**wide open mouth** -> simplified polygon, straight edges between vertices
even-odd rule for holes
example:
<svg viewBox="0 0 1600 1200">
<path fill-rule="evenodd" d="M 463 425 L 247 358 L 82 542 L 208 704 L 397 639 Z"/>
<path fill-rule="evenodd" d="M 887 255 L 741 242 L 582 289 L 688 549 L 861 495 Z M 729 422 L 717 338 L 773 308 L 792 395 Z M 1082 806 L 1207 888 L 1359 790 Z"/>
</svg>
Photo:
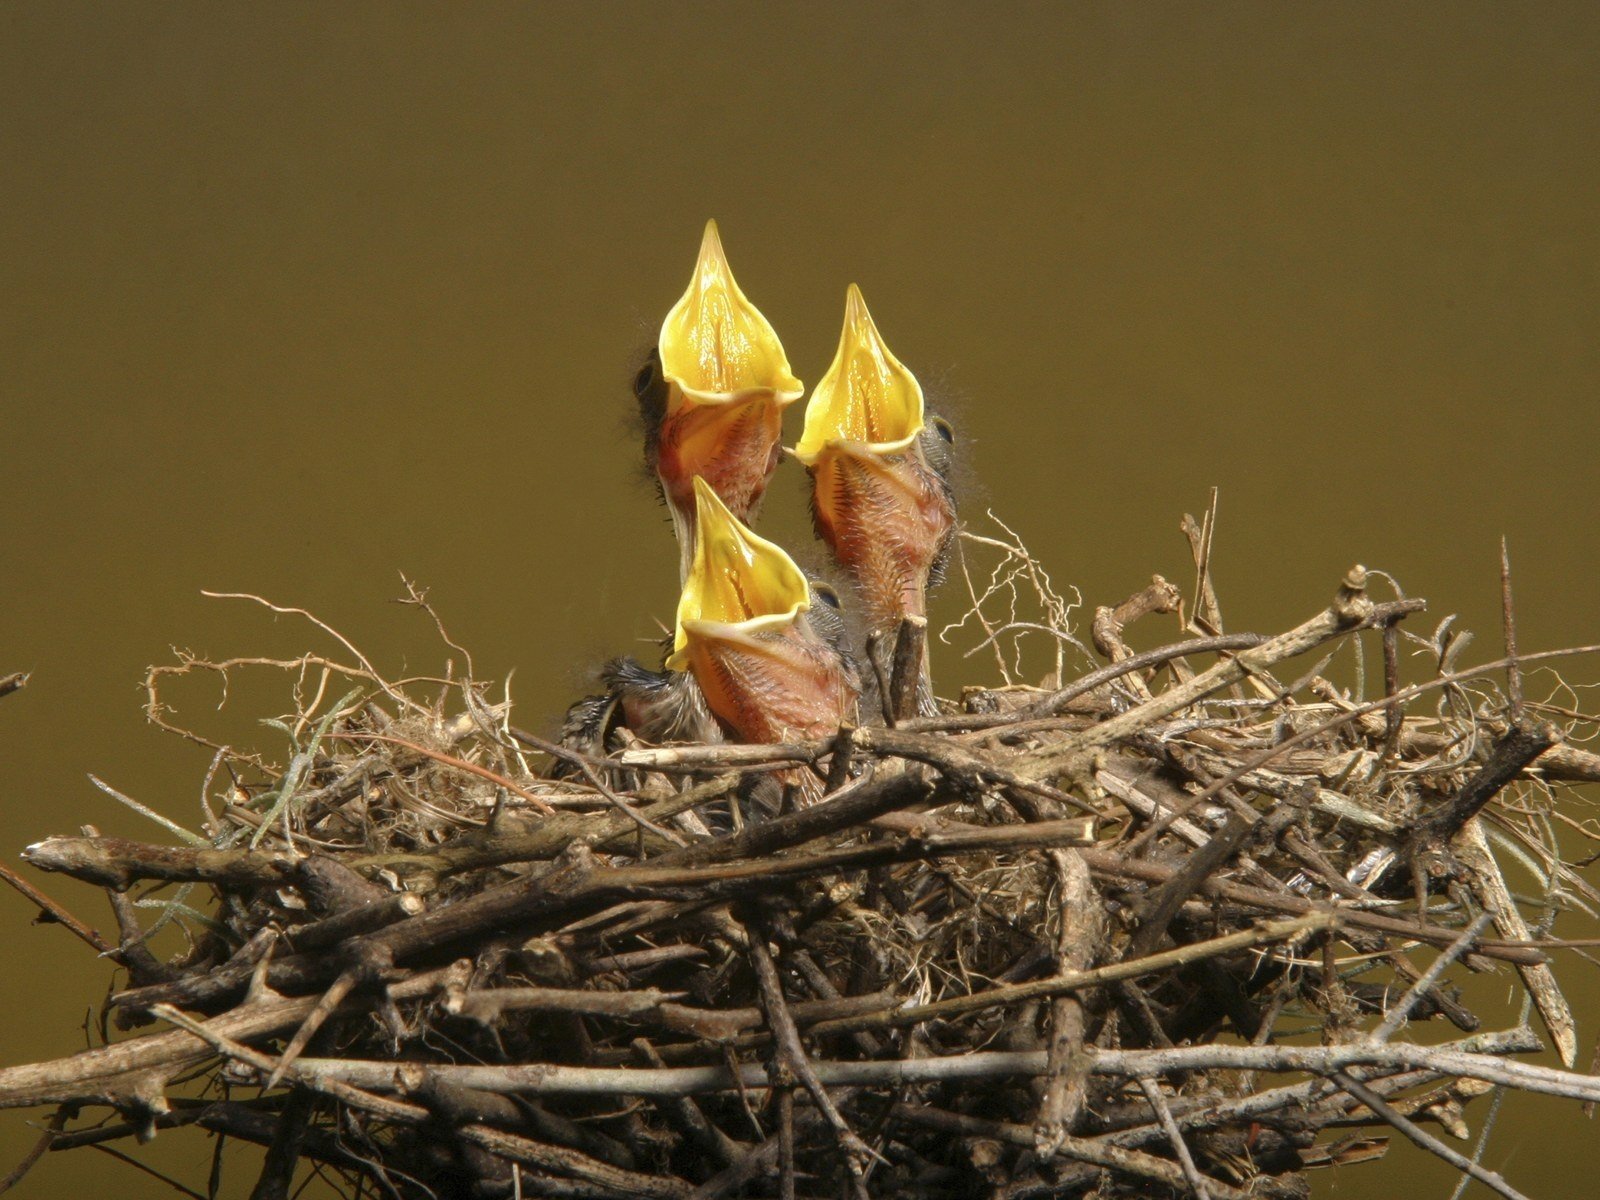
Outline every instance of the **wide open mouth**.
<svg viewBox="0 0 1600 1200">
<path fill-rule="evenodd" d="M 658 346 L 664 378 L 676 387 L 669 403 L 676 405 L 686 398 L 700 404 L 725 402 L 754 390 L 771 391 L 785 404 L 799 398 L 804 386 L 794 375 L 774 328 L 742 292 L 731 273 L 714 220 L 708 222 L 690 287 L 669 313 L 662 326 Z"/>
<path fill-rule="evenodd" d="M 889 351 L 873 321 L 857 285 L 849 285 L 844 324 L 836 357 L 808 402 L 803 433 L 794 453 L 809 467 L 830 444 L 856 443 L 880 455 L 906 450 L 921 431 L 925 421 L 923 392 L 913 374 Z"/>
<path fill-rule="evenodd" d="M 804 574 L 781 547 L 754 534 L 733 515 L 703 478 L 694 478 L 696 500 L 696 526 L 694 555 L 679 601 L 673 651 L 666 664 L 674 670 L 688 670 L 688 645 L 691 636 L 740 640 L 754 645 L 754 634 L 784 628 L 810 607 L 809 590 Z"/>
</svg>

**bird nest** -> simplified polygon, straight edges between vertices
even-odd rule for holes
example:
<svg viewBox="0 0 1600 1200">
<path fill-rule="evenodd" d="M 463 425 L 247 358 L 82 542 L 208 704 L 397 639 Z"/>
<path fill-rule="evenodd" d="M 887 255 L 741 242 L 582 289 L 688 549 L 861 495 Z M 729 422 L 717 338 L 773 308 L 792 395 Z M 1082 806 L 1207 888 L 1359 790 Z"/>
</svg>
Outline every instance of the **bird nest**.
<svg viewBox="0 0 1600 1200">
<path fill-rule="evenodd" d="M 1043 1196 L 1300 1196 L 1311 1169 L 1380 1158 L 1395 1130 L 1510 1197 L 1519 1194 L 1465 1146 L 1467 1101 L 1503 1086 L 1597 1101 L 1600 1078 L 1517 1060 L 1550 1044 L 1570 1069 L 1576 1027 L 1551 967 L 1555 913 L 1600 903 L 1558 843 L 1594 833 L 1562 810 L 1561 789 L 1600 779 L 1600 758 L 1575 746 L 1596 728 L 1575 706 L 1523 695 L 1524 673 L 1548 655 L 1517 653 L 1507 587 L 1507 657 L 1463 668 L 1450 622 L 1416 633 L 1422 605 L 1356 567 L 1308 621 L 1277 636 L 1225 633 L 1207 567 L 1209 532 L 1187 521 L 1198 573 L 1190 598 L 1162 580 L 1091 619 L 1092 652 L 1073 636 L 1070 606 L 1011 535 L 965 536 L 961 563 L 973 608 L 945 637 L 994 655 L 1002 683 L 966 689 L 933 716 L 877 720 L 817 741 L 782 745 L 646 746 L 622 732 L 597 755 L 526 733 L 461 653 L 441 678 L 389 681 L 334 630 L 337 653 L 285 661 L 180 659 L 148 677 L 150 719 L 212 750 L 198 830 L 141 808 L 166 828 L 159 841 L 53 836 L 26 849 L 27 862 L 107 890 L 120 932 L 109 942 L 38 891 L 35 902 L 121 968 L 96 1045 L 64 1060 L 0 1069 L 0 1106 L 57 1105 L 39 1150 L 67 1150 L 189 1126 L 268 1147 L 253 1197 L 284 1197 L 308 1168 L 351 1195 L 396 1197 Z M 177 676 L 283 670 L 294 692 L 282 762 L 222 744 L 180 724 L 164 699 Z M 1485 1029 L 1453 979 L 1479 971 L 1514 972 L 1540 1021 Z M 751 796 L 805 773 L 822 800 L 752 820 Z M 1175 612 L 1182 640 L 1135 652 L 1124 634 Z M 1054 659 L 1042 686 L 1021 683 L 1029 641 Z M 1515 861 L 1524 884 L 1514 893 L 1499 862 Z"/>
</svg>

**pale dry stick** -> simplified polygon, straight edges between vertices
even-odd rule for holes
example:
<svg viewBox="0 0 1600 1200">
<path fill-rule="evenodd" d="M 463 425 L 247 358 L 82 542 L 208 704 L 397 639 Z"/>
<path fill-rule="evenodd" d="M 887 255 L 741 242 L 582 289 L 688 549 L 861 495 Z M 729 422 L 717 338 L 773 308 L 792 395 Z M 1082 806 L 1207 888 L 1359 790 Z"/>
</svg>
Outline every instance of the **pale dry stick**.
<svg viewBox="0 0 1600 1200">
<path fill-rule="evenodd" d="M 1053 998 L 1049 1011 L 1048 1072 L 1035 1123 L 1036 1153 L 1048 1159 L 1071 1133 L 1086 1101 L 1087 1064 L 1084 1060 L 1085 1019 L 1081 999 L 1073 992 Z M 1057 880 L 1056 902 L 1058 929 L 1055 952 L 1057 974 L 1085 969 L 1101 948 L 1104 931 L 1102 908 L 1083 860 L 1068 850 L 1047 852 Z"/>
<path fill-rule="evenodd" d="M 728 862 L 736 848 L 762 853 L 769 837 L 784 845 L 806 840 L 849 815 L 848 825 L 890 808 L 905 806 L 926 794 L 920 781 L 897 776 L 880 789 L 862 788 L 749 830 L 746 834 L 660 855 L 639 866 L 598 866 L 590 853 L 542 873 L 525 875 L 366 936 L 350 949 L 389 963 L 440 951 L 491 931 L 501 935 L 559 913 L 573 913 L 657 889 L 702 888 L 705 896 L 729 899 L 771 891 L 778 881 L 953 854 L 1001 852 L 1085 844 L 1093 838 L 1089 820 L 1076 819 L 933 833 L 918 838 L 878 842 L 810 855 Z M 322 986 L 338 972 L 325 956 L 299 955 L 272 963 L 270 982 L 275 989 L 298 992 Z M 203 992 L 206 979 L 181 983 Z M 181 992 L 187 1004 L 197 992 Z"/>
<path fill-rule="evenodd" d="M 1186 1181 L 1198 1200 L 1211 1200 L 1206 1181 L 1197 1168 L 1187 1144 L 1155 1079 L 1141 1076 L 1138 1080 L 1138 1084 L 1165 1131 L 1183 1172 Z"/>
<path fill-rule="evenodd" d="M 853 1016 L 824 1021 L 813 1027 L 813 1034 L 820 1035 L 868 1029 L 904 1027 L 935 1019 L 950 1019 L 991 1008 L 1003 1007 L 1065 995 L 1162 971 L 1336 927 L 1341 914 L 1325 909 L 1289 921 L 1269 922 L 1231 934 L 1100 967 L 1069 971 L 1023 983 L 997 985 L 979 992 L 916 1005 L 903 1004 Z"/>
<path fill-rule="evenodd" d="M 759 1007 L 705 1008 L 679 1003 L 687 994 L 646 989 L 619 992 L 535 987 L 506 987 L 447 992 L 443 1004 L 445 1011 L 491 1026 L 506 1012 L 555 1012 L 615 1018 L 644 1023 L 655 1023 L 671 1031 L 704 1041 L 721 1042 L 764 1024 L 763 1012 Z M 892 993 L 879 992 L 866 995 L 790 1002 L 789 1009 L 797 1025 L 803 1028 L 823 1021 L 880 1009 L 895 1002 Z"/>
<path fill-rule="evenodd" d="M 1529 940 L 1531 932 L 1521 914 L 1485 838 L 1480 819 L 1469 820 L 1452 845 L 1458 859 L 1475 873 L 1472 884 L 1486 910 L 1493 914 L 1497 931 L 1506 939 Z M 1576 1061 L 1579 1047 L 1575 1019 L 1549 964 L 1519 965 L 1518 970 L 1564 1065 L 1571 1068 Z"/>
<path fill-rule="evenodd" d="M 123 889 L 142 879 L 207 882 L 233 888 L 276 886 L 290 881 L 300 862 L 281 852 L 161 846 L 114 837 L 51 837 L 23 849 L 23 859 L 40 870 L 63 873 L 92 884 Z M 360 855 L 350 860 L 353 866 L 369 872 L 400 865 L 444 874 L 555 854 L 577 837 L 589 837 L 600 849 L 637 827 L 621 814 L 600 819 L 560 813 L 529 832 L 480 837 L 427 850 Z M 653 806 L 649 815 L 661 819 L 722 797 L 738 783 L 737 775 L 723 775 Z"/>
<path fill-rule="evenodd" d="M 350 731 L 330 735 L 340 740 L 379 742 L 404 748 L 449 767 L 487 780 L 526 801 L 543 814 L 554 815 L 556 810 L 543 798 L 523 788 L 503 775 L 465 759 L 443 753 L 407 740 L 385 734 Z"/>
<path fill-rule="evenodd" d="M 1507 1094 L 1507 1088 L 1495 1086 L 1491 1097 L 1488 1110 L 1481 1123 L 1477 1140 L 1469 1157 L 1472 1161 L 1480 1163 L 1487 1149 Z M 1447 1200 L 1459 1200 L 1471 1182 L 1471 1176 L 1463 1172 Z M 1532 998 L 1525 993 L 1521 1003 L 1518 1020 L 1525 1024 L 1532 1005 Z M 1583 1110 L 1586 1116 L 1592 1115 L 1592 1105 L 1586 1105 Z"/>
<path fill-rule="evenodd" d="M 1316 726 L 1304 730 L 1252 756 L 1227 774 L 1193 795 L 1179 808 L 1169 810 L 1138 836 L 1129 848 L 1135 848 L 1163 833 L 1172 821 L 1187 816 L 1197 807 L 1286 752 L 1379 710 L 1408 701 L 1438 688 L 1451 688 L 1462 682 L 1501 670 L 1507 665 L 1507 660 L 1501 659 L 1459 672 L 1450 673 L 1406 688 L 1388 697 L 1353 707 Z M 1600 643 L 1524 655 L 1518 660 L 1524 663 L 1577 656 L 1600 652 Z"/>
<path fill-rule="evenodd" d="M 803 1085 L 832 1130 L 857 1200 L 867 1200 L 865 1173 L 876 1155 L 851 1128 L 814 1072 L 783 994 L 781 980 L 767 943 L 770 932 L 758 917 L 747 921 L 749 957 L 756 976 L 763 1009 L 773 1038 L 775 1064 L 773 1085 L 791 1094 L 796 1081 Z"/>
<path fill-rule="evenodd" d="M 1194 639 L 1148 650 L 1093 671 L 1028 706 L 1006 713 L 981 713 L 917 718 L 900 723 L 899 730 L 904 733 L 995 729 L 1029 731 L 1035 722 L 1052 720 L 1069 702 L 1129 673 L 1165 664 L 1173 659 L 1207 653 L 1225 653 L 1251 649 L 1271 640 L 1264 635 L 1244 633 Z M 833 737 L 809 741 L 765 744 L 692 745 L 626 749 L 603 762 L 656 771 L 694 771 L 720 767 L 730 769 L 800 765 L 813 763 L 832 749 Z"/>
<path fill-rule="evenodd" d="M 653 822 L 631 805 L 620 795 L 606 784 L 587 756 L 572 751 L 565 747 L 519 730 L 512 730 L 514 738 L 521 743 L 551 756 L 574 763 L 590 785 L 615 808 L 627 816 L 641 827 L 679 847 L 687 844 L 681 836 Z"/>
<path fill-rule="evenodd" d="M 550 1146 L 479 1124 L 467 1124 L 454 1129 L 455 1135 L 486 1150 L 526 1165 L 579 1178 L 621 1196 L 637 1196 L 676 1200 L 689 1194 L 689 1185 L 675 1177 L 645 1174 L 616 1167 L 571 1149 Z M 292 1067 L 286 1074 L 293 1082 L 307 1086 L 345 1104 L 404 1125 L 425 1125 L 433 1119 L 432 1111 L 423 1105 L 395 1100 L 341 1080 L 317 1076 Z M 277 1060 L 215 1031 L 211 1023 L 197 1021 L 169 1006 L 157 1006 L 152 1013 L 209 1044 L 218 1053 L 268 1076 L 274 1071 Z M 414 1091 L 413 1081 L 402 1080 L 394 1063 L 388 1063 L 389 1081 L 379 1091 L 391 1091 L 403 1086 Z"/>
<path fill-rule="evenodd" d="M 1211 667 L 1188 682 L 1171 687 L 1149 701 L 1079 733 L 1022 754 L 1018 761 L 1018 773 L 1026 777 L 1045 777 L 1088 752 L 1106 747 L 1194 704 L 1211 693 L 1298 656 L 1330 640 L 1422 609 L 1423 601 L 1397 601 L 1376 606 L 1363 592 L 1366 579 L 1364 569 L 1357 567 L 1349 573 L 1334 605 L 1292 630 Z"/>
<path fill-rule="evenodd" d="M 1524 1194 L 1516 1190 L 1497 1173 L 1490 1171 L 1451 1148 L 1395 1109 L 1379 1094 L 1342 1071 L 1333 1071 L 1329 1076 L 1339 1087 L 1360 1101 L 1415 1144 L 1427 1150 L 1459 1170 L 1466 1173 L 1508 1200 L 1529 1200 Z"/>
<path fill-rule="evenodd" d="M 896 723 L 896 717 L 889 669 L 885 664 L 885 643 L 889 640 L 884 631 L 875 631 L 867 636 L 864 648 L 864 655 L 871 670 L 874 687 L 868 690 L 876 693 L 879 711 L 877 715 L 883 724 L 892 728 Z"/>
<path fill-rule="evenodd" d="M 1189 626 L 1199 633 L 1219 634 L 1223 628 L 1220 609 L 1212 580 L 1211 563 L 1220 493 L 1219 488 L 1213 487 L 1203 522 L 1197 522 L 1186 512 L 1179 528 L 1189 542 L 1196 567 L 1195 603 Z"/>
<path fill-rule="evenodd" d="M 1321 904 L 1297 895 L 1234 883 L 1213 877 L 1201 881 L 1200 892 L 1206 896 L 1283 914 L 1311 914 L 1323 910 Z M 1459 933 L 1458 929 L 1387 916 L 1382 913 L 1344 907 L 1337 910 L 1339 918 L 1347 924 L 1442 947 L 1450 944 Z M 1084 849 L 1079 851 L 1095 873 L 1163 885 L 1176 874 L 1176 868 L 1095 849 Z M 1495 941 L 1482 943 L 1478 952 L 1482 956 L 1517 963 L 1545 963 L 1549 958 L 1539 947 Z"/>
<path fill-rule="evenodd" d="M 1388 1041 L 1405 1022 L 1415 1007 L 1450 966 L 1465 953 L 1469 952 L 1479 936 L 1495 917 L 1493 912 L 1480 913 L 1462 934 L 1439 954 L 1420 977 L 1416 979 L 1400 999 L 1385 1015 L 1383 1021 L 1368 1034 L 1369 1040 L 1380 1043 Z"/>
<path fill-rule="evenodd" d="M 358 986 L 378 976 L 378 970 L 371 964 L 357 962 L 343 970 L 317 1001 L 281 1053 L 264 1086 L 268 1090 L 275 1088 L 329 1017 L 333 1015 Z"/>
<path fill-rule="evenodd" d="M 1154 575 L 1150 584 L 1115 607 L 1103 606 L 1097 608 L 1091 626 L 1091 635 L 1096 649 L 1113 664 L 1132 657 L 1133 652 L 1123 640 L 1123 633 L 1127 625 L 1151 613 L 1169 613 L 1178 611 L 1181 605 L 1181 596 L 1176 587 L 1159 575 Z M 1152 693 L 1142 677 L 1135 675 L 1127 681 L 1136 701 L 1143 702 L 1152 699 Z"/>
<path fill-rule="evenodd" d="M 130 1039 L 87 1050 L 57 1060 L 0 1068 L 0 1109 L 58 1103 L 100 1103 L 116 1106 L 149 1108 L 149 1102 L 160 1099 L 161 1083 L 212 1058 L 213 1051 L 207 1042 L 178 1031 Z M 316 1004 L 313 997 L 288 998 L 264 991 L 254 998 L 209 1022 L 209 1027 L 241 1042 L 269 1036 L 297 1026 Z M 417 975 L 388 988 L 395 1001 L 425 996 L 443 986 L 449 977 L 448 967 Z M 352 1003 L 352 1011 L 362 1011 L 367 1006 Z"/>
<path fill-rule="evenodd" d="M 1319 1077 L 1299 1083 L 1251 1093 L 1234 1100 L 1221 1100 L 1209 1103 L 1193 1102 L 1175 1117 L 1182 1130 L 1201 1130 L 1250 1121 L 1272 1113 L 1308 1109 L 1331 1090 L 1325 1078 Z M 1499 1056 L 1540 1051 L 1543 1043 L 1524 1025 L 1512 1030 L 1471 1036 L 1442 1044 L 1435 1048 Z M 1448 1077 L 1448 1072 L 1425 1070 L 1395 1072 L 1382 1066 L 1369 1068 L 1348 1068 L 1352 1075 L 1373 1084 L 1398 1090 L 1432 1082 Z M 1159 1123 L 1132 1127 L 1103 1135 L 1104 1139 L 1118 1145 L 1145 1145 L 1166 1137 Z"/>
<path fill-rule="evenodd" d="M 1074 1136 L 1065 1139 L 1057 1152 L 1057 1156 L 1149 1180 L 1167 1189 L 1182 1189 L 1186 1182 L 1183 1171 L 1168 1160 L 1110 1143 L 1104 1138 L 1083 1138 Z M 925 1106 L 897 1103 L 890 1110 L 891 1119 L 964 1137 L 1003 1141 L 1025 1149 L 1032 1149 L 1032 1131 L 1026 1126 L 987 1119 Z M 1233 1187 L 1219 1181 L 1211 1181 L 1213 1200 L 1255 1200 L 1257 1193 Z"/>
<path fill-rule="evenodd" d="M 918 715 L 918 699 L 927 661 L 927 619 L 919 616 L 905 616 L 901 621 L 893 643 L 889 681 L 889 709 L 892 713 L 894 725 Z"/>
<path fill-rule="evenodd" d="M 1508 660 L 1507 673 L 1507 693 L 1511 720 L 1515 723 L 1521 719 L 1523 704 L 1522 674 L 1518 657 L 1515 614 L 1507 539 L 1502 535 L 1500 549 L 1500 573 L 1503 631 L 1505 655 Z"/>
<path fill-rule="evenodd" d="M 1419 1070 L 1498 1083 L 1534 1093 L 1580 1101 L 1600 1100 L 1600 1077 L 1497 1059 L 1489 1055 L 1405 1042 L 1378 1044 L 1363 1042 L 1321 1046 L 1264 1046 L 1220 1044 L 1139 1050 L 1101 1050 L 1091 1057 L 1092 1074 L 1128 1078 L 1218 1070 L 1327 1075 L 1356 1066 L 1377 1066 L 1392 1072 Z M 627 1067 L 584 1067 L 541 1063 L 485 1066 L 440 1064 L 428 1068 L 449 1084 L 486 1091 L 535 1095 L 672 1096 L 777 1086 L 762 1063 L 646 1069 Z M 1045 1051 L 976 1051 L 933 1058 L 882 1060 L 809 1060 L 822 1086 L 896 1087 L 965 1080 L 1042 1076 L 1049 1067 Z M 303 1057 L 295 1066 L 300 1078 L 340 1081 L 379 1092 L 393 1087 L 393 1062 Z"/>
<path fill-rule="evenodd" d="M 1042 719 L 1053 716 L 1073 700 L 1130 672 L 1156 667 L 1181 658 L 1204 653 L 1223 653 L 1248 650 L 1263 645 L 1270 640 L 1266 635 L 1243 633 L 1197 638 L 1141 652 L 1091 672 L 1033 704 L 1007 717 L 1009 721 Z"/>
<path fill-rule="evenodd" d="M 810 1032 L 816 1036 L 913 1026 L 930 1020 L 954 1018 L 987 1009 L 1031 1002 L 1154 973 L 1330 927 L 1340 914 L 1325 910 L 1291 921 L 1270 923 L 1203 942 L 1192 943 L 1139 960 L 1115 963 L 1099 968 L 1071 972 L 1017 984 L 995 986 L 983 992 L 915 1005 L 885 1001 L 842 1016 L 823 1016 L 819 1006 L 801 1004 Z M 722 1044 L 735 1051 L 763 1045 L 765 1035 L 748 1034 L 726 1039 Z M 866 998 L 852 998 L 851 1004 Z"/>
</svg>

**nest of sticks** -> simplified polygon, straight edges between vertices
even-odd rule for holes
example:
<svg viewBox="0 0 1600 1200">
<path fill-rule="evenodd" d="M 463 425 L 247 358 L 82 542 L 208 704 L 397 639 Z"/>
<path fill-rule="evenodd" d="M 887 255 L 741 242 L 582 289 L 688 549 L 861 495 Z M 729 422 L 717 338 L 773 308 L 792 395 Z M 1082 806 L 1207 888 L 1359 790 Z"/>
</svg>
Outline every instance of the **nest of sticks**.
<svg viewBox="0 0 1600 1200">
<path fill-rule="evenodd" d="M 967 690 L 934 718 L 896 719 L 892 678 L 883 719 L 808 745 L 647 747 L 627 739 L 592 757 L 524 732 L 467 665 L 434 680 L 387 681 L 341 636 L 339 657 L 181 661 L 150 673 L 150 718 L 213 750 L 198 829 L 139 807 L 167 827 L 159 840 L 53 836 L 26 849 L 28 863 L 106 890 L 120 931 L 112 942 L 10 872 L 5 875 L 125 974 L 104 1007 L 100 1045 L 62 1060 L 0 1069 L 0 1106 L 55 1105 L 38 1152 L 104 1145 L 185 1126 L 268 1147 L 252 1197 L 288 1197 L 308 1170 L 360 1197 L 1083 1196 L 1304 1196 L 1310 1169 L 1380 1158 L 1396 1130 L 1508 1196 L 1519 1195 L 1468 1144 L 1467 1102 L 1501 1087 L 1600 1101 L 1600 1078 L 1515 1058 L 1551 1046 L 1572 1067 L 1577 1031 L 1552 969 L 1555 914 L 1600 905 L 1600 895 L 1563 856 L 1561 841 L 1593 836 L 1563 811 L 1562 789 L 1600 779 L 1592 717 L 1521 694 L 1539 654 L 1517 655 L 1507 586 L 1507 658 L 1464 669 L 1450 622 L 1420 634 L 1420 600 L 1369 596 L 1369 575 L 1354 568 L 1325 609 L 1277 637 L 1224 633 L 1205 559 L 1209 534 L 1189 522 L 1198 583 L 1187 601 L 1163 579 L 1092 619 L 1093 660 L 1081 668 L 1066 603 L 1013 539 L 964 536 L 973 609 L 967 616 L 1006 682 Z M 177 676 L 285 669 L 295 694 L 284 762 L 220 745 L 178 725 L 162 696 Z M 822 802 L 753 822 L 743 800 L 797 770 L 827 781 Z M 1455 985 L 1475 971 L 1519 979 L 1528 1003 L 1485 1022 Z M 1176 611 L 1183 640 L 1136 653 L 1123 638 L 1134 621 Z M 1013 651 L 1030 637 L 1057 660 L 1043 687 L 1022 685 Z M 918 662 L 923 628 L 904 627 L 899 658 Z"/>
</svg>

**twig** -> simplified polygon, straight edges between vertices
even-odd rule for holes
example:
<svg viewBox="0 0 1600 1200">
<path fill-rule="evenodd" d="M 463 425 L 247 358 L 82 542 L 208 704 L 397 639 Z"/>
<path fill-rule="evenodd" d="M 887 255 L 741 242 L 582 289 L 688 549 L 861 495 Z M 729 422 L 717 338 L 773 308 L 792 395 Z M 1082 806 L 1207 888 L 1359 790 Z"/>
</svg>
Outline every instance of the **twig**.
<svg viewBox="0 0 1600 1200">
<path fill-rule="evenodd" d="M 1036 1153 L 1047 1159 L 1073 1130 L 1086 1100 L 1087 1062 L 1083 1059 L 1085 1018 L 1082 1002 L 1076 993 L 1066 993 L 1051 1001 L 1047 1076 L 1035 1124 Z M 1081 857 L 1069 851 L 1052 851 L 1049 855 L 1057 881 L 1058 936 L 1056 942 L 1055 966 L 1058 976 L 1085 969 L 1092 960 L 1104 934 L 1103 910 Z"/>
<path fill-rule="evenodd" d="M 745 921 L 750 930 L 749 955 L 755 973 L 775 1052 L 775 1065 L 770 1073 L 775 1087 L 788 1091 L 796 1081 L 803 1085 L 833 1131 L 854 1192 L 862 1200 L 867 1198 L 864 1180 L 865 1172 L 875 1155 L 848 1125 L 817 1076 L 801 1043 L 796 1025 L 783 994 L 781 981 L 767 944 L 770 933 L 757 912 L 752 912 Z"/>
<path fill-rule="evenodd" d="M 1208 1184 L 1197 1168 L 1187 1144 L 1159 1087 L 1157 1081 L 1148 1077 L 1139 1077 L 1138 1084 L 1165 1131 L 1183 1172 L 1184 1178 L 1199 1200 L 1210 1200 Z"/>
<path fill-rule="evenodd" d="M 1424 849 L 1447 842 L 1502 789 L 1551 746 L 1561 740 L 1560 730 L 1548 723 L 1524 721 L 1515 722 L 1493 745 L 1488 760 L 1451 801 L 1429 814 L 1411 835 L 1409 854 L 1413 855 Z"/>
<path fill-rule="evenodd" d="M 0 864 L 0 878 L 41 910 L 41 919 L 59 924 L 102 956 L 116 958 L 119 952 L 117 947 L 109 943 L 97 930 L 78 919 L 62 906 L 19 876 L 7 866 Z"/>
<path fill-rule="evenodd" d="M 1523 684 L 1517 646 L 1515 609 L 1513 600 L 1512 579 L 1507 540 L 1502 535 L 1500 549 L 1500 574 L 1504 646 L 1507 663 L 1507 692 L 1509 715 L 1514 725 L 1521 722 L 1523 708 Z"/>
<path fill-rule="evenodd" d="M 919 695 L 926 685 L 924 667 L 927 651 L 927 621 L 925 617 L 912 615 L 902 618 L 894 640 L 889 681 L 889 700 L 888 707 L 894 718 L 889 724 L 894 725 L 918 715 Z"/>
<path fill-rule="evenodd" d="M 677 1200 L 689 1194 L 688 1185 L 669 1175 L 648 1175 L 627 1171 L 566 1148 L 554 1147 L 478 1124 L 468 1124 L 454 1131 L 463 1140 L 531 1167 L 577 1176 L 618 1194 Z M 432 1115 L 425 1106 L 385 1098 L 361 1087 L 290 1066 L 285 1077 L 385 1119 L 409 1125 L 426 1124 Z M 158 1006 L 154 1014 L 183 1030 L 210 1043 L 217 1052 L 268 1075 L 276 1069 L 277 1060 L 216 1032 L 211 1023 L 199 1023 L 169 1006 Z M 390 1078 L 385 1091 L 399 1086 L 390 1063 Z"/>
<path fill-rule="evenodd" d="M 1328 1075 L 1342 1089 L 1365 1104 L 1416 1145 L 1431 1152 L 1460 1171 L 1465 1172 L 1508 1200 L 1529 1200 L 1523 1194 L 1512 1187 L 1497 1173 L 1490 1171 L 1446 1145 L 1399 1112 L 1377 1093 L 1342 1071 L 1333 1071 Z"/>
<path fill-rule="evenodd" d="M 1386 1042 L 1402 1026 L 1418 1003 L 1443 974 L 1446 969 L 1471 949 L 1478 937 L 1494 918 L 1492 911 L 1480 914 L 1462 934 L 1439 954 L 1422 975 L 1415 980 L 1398 1002 L 1389 1009 L 1383 1020 L 1368 1036 L 1373 1042 Z"/>
</svg>

